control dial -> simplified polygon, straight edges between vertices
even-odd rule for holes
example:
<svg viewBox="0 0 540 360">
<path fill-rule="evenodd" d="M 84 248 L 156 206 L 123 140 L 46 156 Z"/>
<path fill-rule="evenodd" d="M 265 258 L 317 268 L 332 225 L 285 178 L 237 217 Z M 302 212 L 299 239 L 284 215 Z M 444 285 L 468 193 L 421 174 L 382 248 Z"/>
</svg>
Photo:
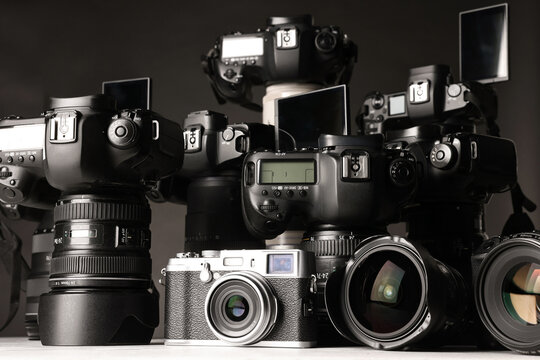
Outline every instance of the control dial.
<svg viewBox="0 0 540 360">
<path fill-rule="evenodd" d="M 415 175 L 416 175 L 414 163 L 406 159 L 400 158 L 392 161 L 390 165 L 390 175 L 393 183 L 398 186 L 403 187 L 409 186 L 413 184 L 415 180 Z"/>
<path fill-rule="evenodd" d="M 119 118 L 110 124 L 107 132 L 109 140 L 113 146 L 121 149 L 125 149 L 130 147 L 136 144 L 138 136 L 138 127 L 132 120 L 124 118 Z"/>
<path fill-rule="evenodd" d="M 442 143 L 440 144 L 435 144 L 432 149 L 430 153 L 430 161 L 433 166 L 439 169 L 446 169 L 450 167 L 455 163 L 457 155 L 455 147 L 451 145 Z"/>
<path fill-rule="evenodd" d="M 382 108 L 383 107 L 385 102 L 384 100 L 384 96 L 378 92 L 376 93 L 375 93 L 371 100 L 371 105 L 372 103 L 373 108 L 377 110 Z"/>
</svg>

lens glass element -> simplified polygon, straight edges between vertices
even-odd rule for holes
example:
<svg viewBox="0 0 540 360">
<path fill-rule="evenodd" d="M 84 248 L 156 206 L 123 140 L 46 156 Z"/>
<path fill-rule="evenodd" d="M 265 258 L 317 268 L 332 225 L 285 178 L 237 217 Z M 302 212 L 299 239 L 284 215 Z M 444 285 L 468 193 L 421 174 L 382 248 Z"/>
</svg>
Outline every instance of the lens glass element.
<svg viewBox="0 0 540 360">
<path fill-rule="evenodd" d="M 225 312 L 228 318 L 233 321 L 241 321 L 245 319 L 249 313 L 249 304 L 247 300 L 243 296 L 239 295 L 233 295 L 226 301 Z"/>
<path fill-rule="evenodd" d="M 421 306 L 423 286 L 418 269 L 409 257 L 397 251 L 390 251 L 384 250 L 373 253 L 360 263 L 353 273 L 349 287 L 349 298 L 351 309 L 359 325 L 371 332 L 382 334 L 387 334 L 402 330 L 415 316 Z"/>
<path fill-rule="evenodd" d="M 540 264 L 526 262 L 528 263 L 522 263 L 514 267 L 505 277 L 502 288 L 502 294 L 504 306 L 513 319 L 525 325 L 537 325 L 540 318 L 540 310 L 539 306 L 540 296 Z"/>
</svg>

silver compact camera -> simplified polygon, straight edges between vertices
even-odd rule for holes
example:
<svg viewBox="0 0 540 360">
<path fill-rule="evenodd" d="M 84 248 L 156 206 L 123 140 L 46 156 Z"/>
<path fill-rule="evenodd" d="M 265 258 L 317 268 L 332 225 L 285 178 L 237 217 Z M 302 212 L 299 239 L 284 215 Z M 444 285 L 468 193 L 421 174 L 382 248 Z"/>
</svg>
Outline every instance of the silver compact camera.
<svg viewBox="0 0 540 360">
<path fill-rule="evenodd" d="M 181 253 L 170 259 L 164 272 L 166 289 L 165 308 L 165 345 L 248 345 L 278 347 L 312 347 L 316 345 L 317 330 L 315 297 L 316 291 L 315 264 L 313 253 L 301 250 L 288 249 L 284 250 L 273 249 L 269 250 L 238 250 L 204 251 L 200 254 L 196 253 Z"/>
</svg>

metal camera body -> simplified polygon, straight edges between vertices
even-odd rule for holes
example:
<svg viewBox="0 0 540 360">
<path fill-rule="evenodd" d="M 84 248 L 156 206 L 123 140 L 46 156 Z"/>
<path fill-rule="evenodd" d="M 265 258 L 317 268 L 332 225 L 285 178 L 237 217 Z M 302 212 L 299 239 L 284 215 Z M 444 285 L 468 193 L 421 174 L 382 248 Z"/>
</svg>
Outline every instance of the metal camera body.
<svg viewBox="0 0 540 360">
<path fill-rule="evenodd" d="M 243 224 L 240 197 L 241 165 L 244 157 L 249 151 L 261 148 L 275 148 L 274 131 L 273 126 L 254 123 L 228 124 L 228 116 L 212 111 L 205 110 L 190 113 L 186 118 L 183 125 L 184 149 L 185 153 L 183 167 L 171 177 L 160 182 L 158 186 L 158 199 L 187 205 L 185 251 L 200 251 L 211 248 L 227 248 L 231 249 L 254 248 L 263 248 L 264 244 L 250 235 Z M 225 215 L 222 209 L 228 209 Z"/>
<path fill-rule="evenodd" d="M 259 238 L 271 239 L 285 231 L 293 216 L 298 216 L 302 218 L 309 231 L 322 230 L 346 230 L 351 231 L 368 227 L 385 226 L 398 216 L 400 207 L 412 194 L 416 184 L 416 162 L 406 151 L 396 150 L 383 150 L 381 135 L 363 136 L 342 136 L 322 135 L 319 139 L 319 149 L 310 149 L 293 152 L 276 153 L 268 151 L 250 153 L 244 160 L 244 174 L 242 196 L 245 222 L 249 230 Z M 282 180 L 263 179 L 265 173 L 271 175 L 278 172 L 282 166 L 290 168 L 283 171 L 284 175 L 295 167 L 303 166 L 307 177 L 300 179 Z"/>
<path fill-rule="evenodd" d="M 538 287 L 533 285 L 537 282 L 540 265 L 540 235 L 539 231 L 534 231 L 486 239 L 476 250 L 471 259 L 473 273 L 475 302 L 480 318 L 488 330 L 499 343 L 510 349 L 523 354 L 538 354 L 540 350 L 540 343 L 538 335 Z"/>
<path fill-rule="evenodd" d="M 256 85 L 266 86 L 277 83 L 313 83 L 329 86 L 348 83 L 357 55 L 356 45 L 336 26 L 314 26 L 311 14 L 294 17 L 271 17 L 267 19 L 267 27 L 250 34 L 237 32 L 219 37 L 214 46 L 203 59 L 203 68 L 209 79 L 213 90 L 219 102 L 230 101 L 255 110 L 261 110 L 260 106 L 251 102 L 251 86 Z"/>
<path fill-rule="evenodd" d="M 165 345 L 247 345 L 277 347 L 311 347 L 316 345 L 316 318 L 313 313 L 315 306 L 315 268 L 313 254 L 302 250 L 224 250 L 220 251 L 205 251 L 200 255 L 196 253 L 186 253 L 170 259 L 166 269 Z M 238 323 L 226 318 L 227 298 L 241 295 L 246 301 L 241 310 L 248 314 L 236 313 Z M 242 320 L 241 315 L 247 315 L 247 323 L 242 324 Z M 250 318 L 249 312 L 255 313 L 254 318 Z"/>
<path fill-rule="evenodd" d="M 383 133 L 394 130 L 432 123 L 434 119 L 439 122 L 449 120 L 451 123 L 453 118 L 464 118 L 473 122 L 483 119 L 489 122 L 497 117 L 497 97 L 492 87 L 481 83 L 468 81 L 460 83 L 454 83 L 448 65 L 430 65 L 411 69 L 409 77 L 407 91 L 388 94 L 383 94 L 377 91 L 367 95 L 360 112 L 357 116 L 357 122 L 363 134 Z"/>
</svg>

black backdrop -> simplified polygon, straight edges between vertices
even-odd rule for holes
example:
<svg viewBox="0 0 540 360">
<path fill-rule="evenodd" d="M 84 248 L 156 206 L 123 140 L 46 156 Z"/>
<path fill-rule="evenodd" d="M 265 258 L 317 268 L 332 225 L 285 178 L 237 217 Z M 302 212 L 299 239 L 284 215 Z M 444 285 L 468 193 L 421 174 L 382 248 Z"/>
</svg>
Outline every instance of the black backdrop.
<svg viewBox="0 0 540 360">
<path fill-rule="evenodd" d="M 0 4 L 0 115 L 15 114 L 34 117 L 46 108 L 48 96 L 65 97 L 100 93 L 101 81 L 149 76 L 153 82 L 153 109 L 172 120 L 181 121 L 188 112 L 207 108 L 226 113 L 232 122 L 260 121 L 260 115 L 232 105 L 218 105 L 200 68 L 200 55 L 206 53 L 218 35 L 235 30 L 251 32 L 264 25 L 266 16 L 311 13 L 319 25 L 335 24 L 341 26 L 358 45 L 359 57 L 351 83 L 351 111 L 357 112 L 366 92 L 377 89 L 385 92 L 404 91 L 409 68 L 429 64 L 448 63 L 458 80 L 458 11 L 496 4 L 497 0 L 413 1 L 394 0 L 276 1 L 247 0 L 237 1 L 136 1 L 132 0 L 100 1 L 25 1 L 13 2 L 2 0 Z M 495 86 L 499 96 L 499 121 L 502 136 L 515 140 L 518 152 L 520 182 L 530 198 L 540 205 L 540 173 L 537 144 L 540 133 L 540 73 L 540 23 L 536 20 L 540 10 L 540 3 L 532 0 L 509 0 L 510 20 L 510 81 Z M 185 207 L 166 204 L 158 205 L 153 204 L 153 273 L 156 280 L 167 259 L 182 249 Z M 498 234 L 511 211 L 510 194 L 495 195 L 487 208 L 487 228 L 490 235 Z M 26 258 L 30 257 L 30 237 L 35 224 L 22 221 L 12 225 L 25 240 L 24 251 Z M 24 335 L 23 310 L 1 336 Z M 536 224 L 540 224 L 540 210 L 531 215 Z M 163 337 L 163 323 L 154 335 Z"/>
</svg>

